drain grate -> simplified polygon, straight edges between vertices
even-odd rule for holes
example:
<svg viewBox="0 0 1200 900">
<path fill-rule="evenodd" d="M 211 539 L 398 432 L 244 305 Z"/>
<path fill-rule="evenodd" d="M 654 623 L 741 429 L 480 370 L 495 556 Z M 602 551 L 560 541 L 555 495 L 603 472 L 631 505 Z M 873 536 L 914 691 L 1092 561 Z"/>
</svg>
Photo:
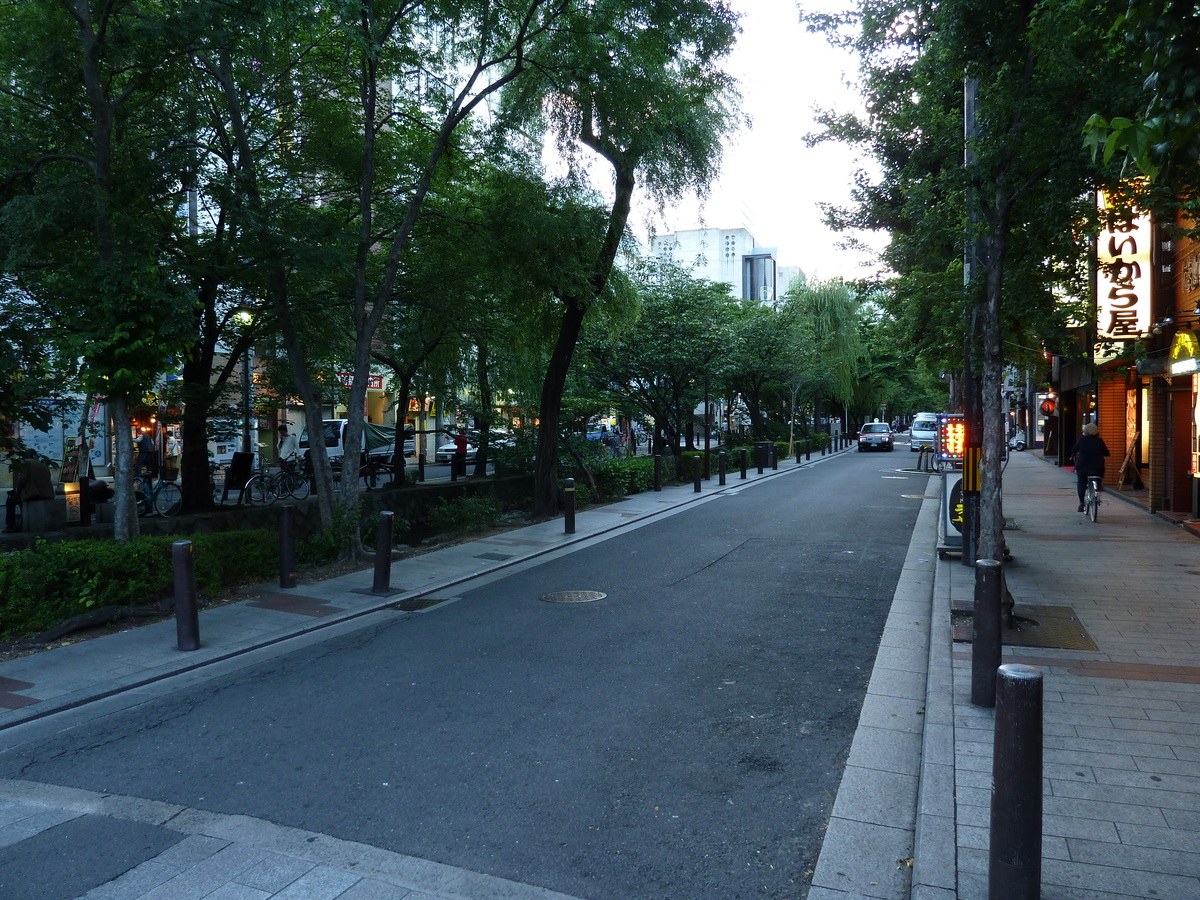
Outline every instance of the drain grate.
<svg viewBox="0 0 1200 900">
<path fill-rule="evenodd" d="M 607 594 L 602 592 L 581 590 L 563 591 L 544 594 L 538 599 L 546 602 L 559 603 L 579 603 L 597 601 L 605 598 Z"/>
<path fill-rule="evenodd" d="M 1000 633 L 1003 646 L 1015 646 L 1097 651 L 1098 647 L 1070 607 L 1056 606 L 1017 606 L 1017 627 L 1012 629 L 1004 627 Z M 970 643 L 972 639 L 972 617 L 969 611 L 954 609 L 952 613 L 953 641 Z"/>
<path fill-rule="evenodd" d="M 446 598 L 424 597 L 426 598 L 415 598 L 402 601 L 392 605 L 391 608 L 402 611 L 418 611 L 429 608 L 444 602 L 450 598 Z"/>
</svg>

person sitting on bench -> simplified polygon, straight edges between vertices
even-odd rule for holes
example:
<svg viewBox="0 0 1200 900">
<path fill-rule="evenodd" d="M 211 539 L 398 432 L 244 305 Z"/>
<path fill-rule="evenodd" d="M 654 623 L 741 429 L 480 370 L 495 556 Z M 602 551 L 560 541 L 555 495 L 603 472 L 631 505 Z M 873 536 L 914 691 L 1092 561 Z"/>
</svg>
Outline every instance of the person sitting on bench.
<svg viewBox="0 0 1200 900">
<path fill-rule="evenodd" d="M 34 449 L 26 449 L 19 465 L 13 465 L 15 473 L 12 490 L 8 491 L 6 502 L 6 526 L 3 533 L 14 533 L 18 531 L 16 524 L 16 507 L 29 501 L 54 499 L 54 492 L 49 468 L 38 456 Z"/>
</svg>

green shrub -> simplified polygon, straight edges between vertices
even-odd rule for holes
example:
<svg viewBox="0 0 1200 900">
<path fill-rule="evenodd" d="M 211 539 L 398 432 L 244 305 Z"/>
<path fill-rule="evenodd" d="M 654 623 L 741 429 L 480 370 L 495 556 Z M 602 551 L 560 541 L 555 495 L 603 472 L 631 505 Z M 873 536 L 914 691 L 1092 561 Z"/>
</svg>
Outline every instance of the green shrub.
<svg viewBox="0 0 1200 900">
<path fill-rule="evenodd" d="M 494 527 L 504 509 L 498 499 L 490 495 L 463 496 L 448 502 L 443 499 L 435 506 L 428 510 L 427 521 L 430 528 L 437 533 L 446 533 Z"/>
<path fill-rule="evenodd" d="M 609 457 L 594 462 L 591 470 L 598 490 L 606 497 L 618 497 L 653 490 L 654 464 L 652 457 Z"/>
<path fill-rule="evenodd" d="M 143 536 L 122 544 L 107 540 L 81 540 L 50 544 L 39 540 L 32 548 L 0 555 L 0 634 L 11 636 L 37 634 L 93 607 L 154 604 L 173 592 L 172 536 Z M 245 531 L 196 535 L 192 539 L 197 590 L 200 594 L 213 596 L 233 585 L 268 578 L 278 570 L 278 537 L 270 531 Z"/>
</svg>

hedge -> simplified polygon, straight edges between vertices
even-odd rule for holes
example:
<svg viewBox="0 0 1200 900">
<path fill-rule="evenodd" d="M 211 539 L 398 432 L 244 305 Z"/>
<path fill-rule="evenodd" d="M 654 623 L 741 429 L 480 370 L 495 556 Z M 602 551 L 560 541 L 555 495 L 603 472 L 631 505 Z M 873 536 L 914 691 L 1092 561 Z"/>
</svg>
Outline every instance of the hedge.
<svg viewBox="0 0 1200 900">
<path fill-rule="evenodd" d="M 0 554 L 0 634 L 9 637 L 37 634 L 93 607 L 146 605 L 158 602 L 173 592 L 173 569 L 170 536 L 143 536 L 124 543 L 95 539 L 49 543 L 39 540 L 32 548 Z M 272 531 L 260 530 L 192 535 L 197 591 L 212 597 L 237 584 L 267 580 L 279 571 L 279 538 Z"/>
</svg>

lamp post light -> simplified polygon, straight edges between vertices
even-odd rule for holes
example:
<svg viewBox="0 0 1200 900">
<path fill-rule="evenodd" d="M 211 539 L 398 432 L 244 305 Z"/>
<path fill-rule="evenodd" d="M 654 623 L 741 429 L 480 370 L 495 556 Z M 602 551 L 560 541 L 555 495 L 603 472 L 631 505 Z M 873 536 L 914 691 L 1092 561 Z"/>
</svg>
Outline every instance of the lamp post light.
<svg viewBox="0 0 1200 900">
<path fill-rule="evenodd" d="M 243 453 L 251 453 L 251 409 L 252 399 L 251 394 L 252 360 L 253 347 L 248 343 L 243 353 L 242 368 L 242 402 L 243 410 L 242 445 L 241 449 Z M 242 326 L 247 328 L 253 323 L 254 313 L 248 309 L 239 309 L 235 314 L 236 319 Z"/>
</svg>

